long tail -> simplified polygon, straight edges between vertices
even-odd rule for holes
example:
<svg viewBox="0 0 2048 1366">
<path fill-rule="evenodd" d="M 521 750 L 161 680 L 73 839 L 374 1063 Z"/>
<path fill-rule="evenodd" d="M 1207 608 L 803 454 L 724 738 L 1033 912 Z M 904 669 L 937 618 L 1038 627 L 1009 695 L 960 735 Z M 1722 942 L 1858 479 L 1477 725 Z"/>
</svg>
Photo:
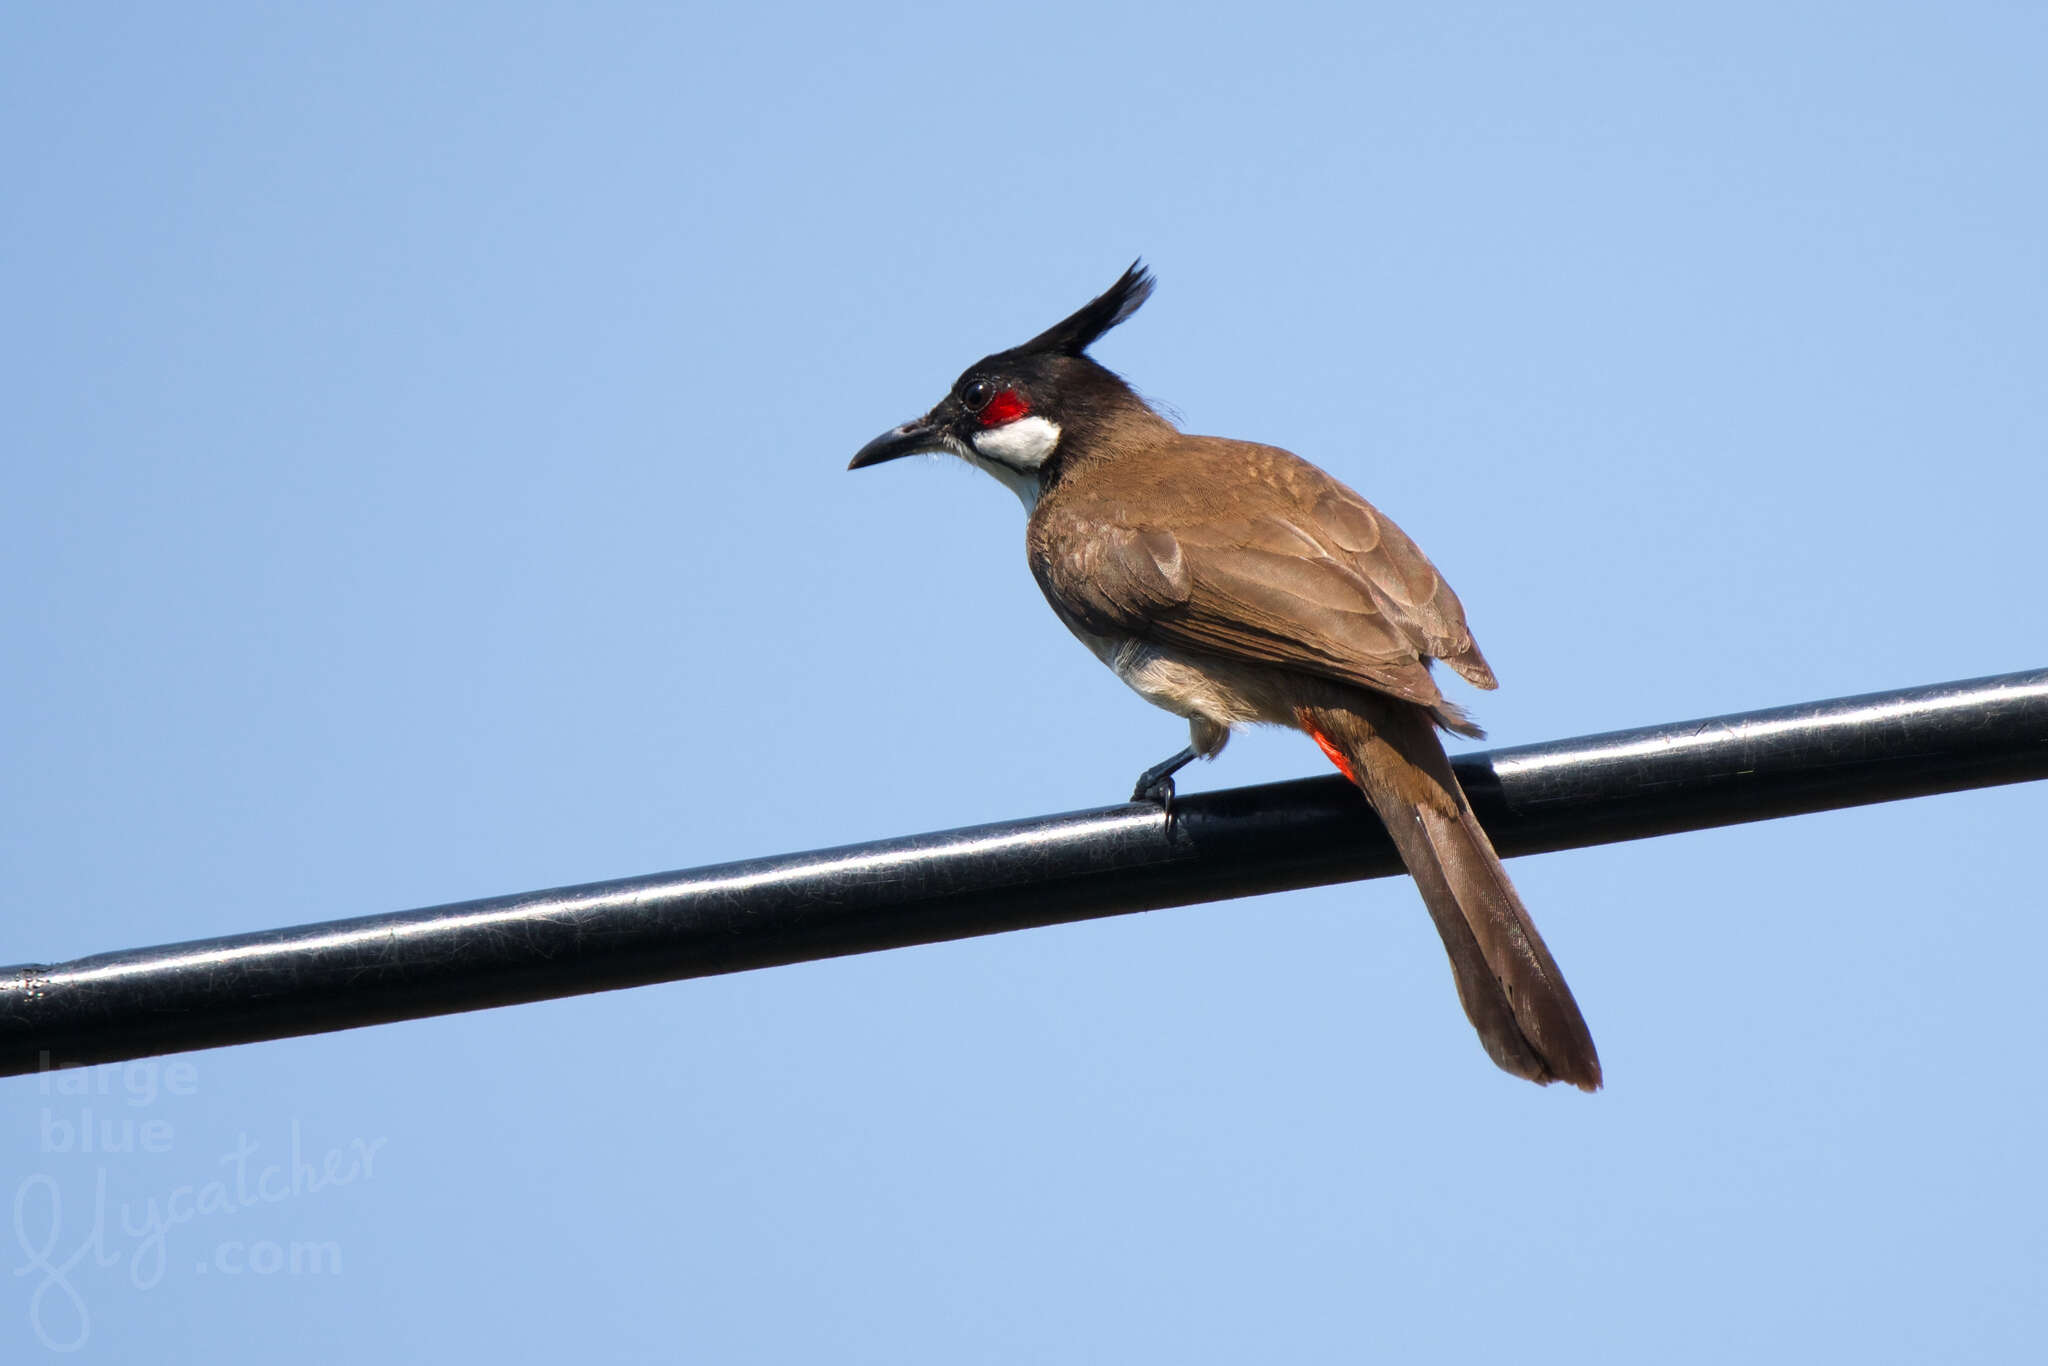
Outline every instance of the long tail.
<svg viewBox="0 0 2048 1366">
<path fill-rule="evenodd" d="M 1568 987 L 1459 787 L 1427 711 L 1411 703 L 1362 693 L 1349 705 L 1300 707 L 1295 718 L 1345 775 L 1358 784 L 1382 819 L 1428 908 L 1447 950 L 1459 998 L 1489 1055 L 1501 1069 L 1541 1084 L 1562 1080 L 1590 1092 L 1601 1086 L 1601 1070 L 1593 1040 Z"/>
</svg>

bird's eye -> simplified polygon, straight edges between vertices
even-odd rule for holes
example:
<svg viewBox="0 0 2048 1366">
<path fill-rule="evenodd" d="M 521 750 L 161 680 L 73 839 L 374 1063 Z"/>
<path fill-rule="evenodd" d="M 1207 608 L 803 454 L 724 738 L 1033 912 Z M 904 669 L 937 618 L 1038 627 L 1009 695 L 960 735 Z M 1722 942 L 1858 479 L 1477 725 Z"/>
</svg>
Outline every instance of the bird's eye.
<svg viewBox="0 0 2048 1366">
<path fill-rule="evenodd" d="M 987 405 L 994 393 L 994 388 L 988 381 L 977 379 L 966 384 L 960 391 L 961 401 L 969 411 L 978 412 Z"/>
</svg>

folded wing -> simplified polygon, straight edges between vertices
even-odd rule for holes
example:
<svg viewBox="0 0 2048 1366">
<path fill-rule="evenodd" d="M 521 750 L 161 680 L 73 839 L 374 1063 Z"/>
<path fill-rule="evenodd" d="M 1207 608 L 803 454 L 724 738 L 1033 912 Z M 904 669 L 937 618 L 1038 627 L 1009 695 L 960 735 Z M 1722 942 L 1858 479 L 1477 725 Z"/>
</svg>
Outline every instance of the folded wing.
<svg viewBox="0 0 2048 1366">
<path fill-rule="evenodd" d="M 1476 647 L 1456 596 L 1413 542 L 1366 501 L 1316 468 L 1279 449 L 1216 441 L 1176 451 L 1175 464 L 1149 491 L 1144 520 L 1126 517 L 1117 505 L 1084 497 L 1049 500 L 1032 526 L 1031 566 L 1046 594 L 1085 629 L 1254 662 L 1270 663 L 1372 688 L 1433 709 L 1443 701 L 1424 661 L 1440 658 L 1478 687 L 1493 688 L 1494 677 Z M 1232 487 L 1227 507 L 1203 509 L 1194 488 Z M 1207 479 L 1187 464 L 1228 459 L 1227 481 Z"/>
</svg>

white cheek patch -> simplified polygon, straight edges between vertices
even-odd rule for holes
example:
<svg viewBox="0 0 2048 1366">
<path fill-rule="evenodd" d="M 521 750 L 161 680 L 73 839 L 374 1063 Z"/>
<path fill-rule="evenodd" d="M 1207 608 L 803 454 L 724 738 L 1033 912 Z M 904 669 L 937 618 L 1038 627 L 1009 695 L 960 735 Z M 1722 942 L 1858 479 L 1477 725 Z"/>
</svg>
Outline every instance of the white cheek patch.
<svg viewBox="0 0 2048 1366">
<path fill-rule="evenodd" d="M 1020 471 L 1035 470 L 1047 459 L 1057 445 L 1062 431 L 1057 424 L 1038 416 L 1026 416 L 1003 426 L 976 432 L 970 440 L 980 455 Z"/>
</svg>

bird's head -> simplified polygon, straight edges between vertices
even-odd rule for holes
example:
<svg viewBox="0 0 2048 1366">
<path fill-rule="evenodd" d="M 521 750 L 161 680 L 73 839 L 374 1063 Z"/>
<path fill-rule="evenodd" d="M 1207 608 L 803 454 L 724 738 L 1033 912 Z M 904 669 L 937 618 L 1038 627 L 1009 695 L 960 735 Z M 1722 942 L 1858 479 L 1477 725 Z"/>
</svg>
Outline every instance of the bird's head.
<svg viewBox="0 0 2048 1366">
<path fill-rule="evenodd" d="M 985 357 L 961 374 L 944 398 L 925 415 L 890 430 L 866 444 L 853 458 L 848 468 L 859 469 L 917 453 L 951 453 L 985 470 L 1015 490 L 1029 509 L 1063 449 L 1122 406 L 1143 404 L 1122 380 L 1085 354 L 1087 347 L 1142 306 L 1154 286 L 1148 270 L 1135 261 L 1107 291 L 1023 345 Z"/>
</svg>

